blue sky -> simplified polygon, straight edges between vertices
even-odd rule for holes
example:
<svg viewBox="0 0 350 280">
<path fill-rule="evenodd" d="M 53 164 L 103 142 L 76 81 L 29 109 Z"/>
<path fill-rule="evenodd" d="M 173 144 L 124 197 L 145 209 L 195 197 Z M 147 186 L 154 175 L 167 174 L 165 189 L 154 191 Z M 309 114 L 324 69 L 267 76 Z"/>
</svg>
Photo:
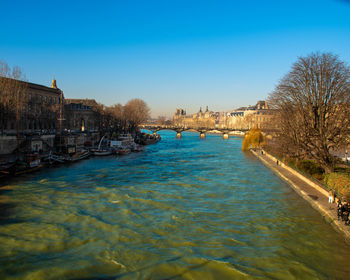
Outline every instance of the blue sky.
<svg viewBox="0 0 350 280">
<path fill-rule="evenodd" d="M 23 70 L 28 81 L 50 86 L 52 76 L 56 77 L 58 86 L 63 90 L 66 98 L 93 98 L 106 105 L 118 103 L 124 104 L 132 98 L 140 98 L 146 101 L 155 117 L 161 115 L 171 116 L 177 108 L 185 108 L 189 114 L 207 106 L 214 111 L 231 110 L 241 106 L 253 105 L 258 100 L 265 99 L 299 56 L 304 56 L 316 51 L 336 53 L 342 60 L 350 64 L 350 1 L 343 0 L 245 1 L 150 0 L 138 1 L 126 0 L 104 1 L 29 1 L 1 0 L 0 59 L 12 66 L 17 64 Z"/>
</svg>

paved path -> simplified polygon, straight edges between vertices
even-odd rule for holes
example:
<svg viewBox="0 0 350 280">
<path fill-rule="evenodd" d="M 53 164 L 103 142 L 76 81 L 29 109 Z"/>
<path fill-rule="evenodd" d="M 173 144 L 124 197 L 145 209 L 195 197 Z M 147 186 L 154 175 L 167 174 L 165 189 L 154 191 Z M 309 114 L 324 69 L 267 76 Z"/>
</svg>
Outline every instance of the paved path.
<svg viewBox="0 0 350 280">
<path fill-rule="evenodd" d="M 252 151 L 252 153 L 265 163 L 269 167 L 290 184 L 296 192 L 310 203 L 312 207 L 319 211 L 324 218 L 328 222 L 339 232 L 343 234 L 348 242 L 350 242 L 350 226 L 345 226 L 343 221 L 338 221 L 337 214 L 337 207 L 334 202 L 330 208 L 328 201 L 328 196 L 326 191 L 322 189 L 316 189 L 317 187 L 313 187 L 314 183 L 309 183 L 307 178 L 302 179 L 298 176 L 294 174 L 289 169 L 282 164 L 277 165 L 277 161 L 272 158 L 264 152 L 262 155 L 261 152 L 256 152 Z"/>
</svg>

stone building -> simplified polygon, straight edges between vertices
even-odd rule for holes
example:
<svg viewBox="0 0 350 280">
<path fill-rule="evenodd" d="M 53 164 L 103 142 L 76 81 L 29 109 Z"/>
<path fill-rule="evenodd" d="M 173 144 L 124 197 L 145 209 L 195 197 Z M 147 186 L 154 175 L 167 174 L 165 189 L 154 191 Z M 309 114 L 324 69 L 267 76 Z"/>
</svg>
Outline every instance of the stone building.
<svg viewBox="0 0 350 280">
<path fill-rule="evenodd" d="M 176 109 L 176 111 L 173 117 L 173 124 L 177 126 L 182 126 L 183 120 L 183 119 L 187 117 L 186 112 L 186 111 L 180 108 L 181 109 Z"/>
<path fill-rule="evenodd" d="M 24 134 L 33 133 L 54 133 L 59 126 L 60 107 L 63 101 L 63 92 L 57 87 L 55 78 L 54 80 L 53 78 L 51 87 L 41 85 L 22 81 L 14 81 L 18 85 L 22 86 L 23 92 L 20 101 L 13 105 L 13 108 L 8 109 L 8 113 L 2 121 L 3 125 L 2 132 L 8 135 L 17 134 L 17 130 Z M 16 109 L 21 118 L 16 118 Z"/>
<path fill-rule="evenodd" d="M 216 113 L 212 111 L 209 111 L 208 107 L 207 105 L 205 113 L 202 111 L 202 107 L 197 113 L 191 115 L 187 115 L 185 111 L 182 109 L 177 109 L 174 115 L 173 120 L 174 125 L 179 126 L 186 128 L 192 128 L 196 129 L 205 128 L 210 128 L 214 129 L 216 124 Z"/>
<path fill-rule="evenodd" d="M 182 109 L 177 109 L 174 115 L 173 120 L 174 125 L 179 126 L 195 128 L 220 129 L 245 130 L 256 128 L 266 129 L 270 127 L 273 115 L 273 111 L 269 109 L 267 101 L 258 101 L 255 106 L 242 107 L 230 112 L 217 112 L 209 111 L 208 106 L 204 113 L 201 108 L 198 112 L 192 115 L 186 115 L 186 112 Z"/>
<path fill-rule="evenodd" d="M 242 107 L 231 112 L 227 114 L 227 119 L 226 117 L 225 123 L 226 127 L 230 129 L 241 130 L 245 130 L 253 128 L 268 129 L 270 126 L 273 115 L 273 111 L 269 109 L 267 101 L 258 101 L 255 106 Z"/>
<path fill-rule="evenodd" d="M 98 112 L 97 107 L 100 105 L 93 99 L 65 99 L 64 111 L 65 121 L 64 128 L 74 131 L 82 131 L 80 132 L 89 131 L 98 131 L 100 126 L 100 115 Z"/>
<path fill-rule="evenodd" d="M 16 122 L 16 113 L 15 107 L 7 116 L 3 131 L 7 135 L 17 135 L 17 128 L 24 134 L 36 133 L 41 134 L 54 134 L 59 131 L 61 125 L 62 129 L 81 131 L 92 130 L 90 131 L 99 130 L 99 114 L 97 108 L 100 105 L 93 99 L 65 99 L 62 91 L 57 86 L 57 81 L 53 79 L 50 87 L 22 81 L 15 81 L 22 85 L 25 92 L 20 111 L 20 118 L 18 128 Z"/>
<path fill-rule="evenodd" d="M 50 87 L 32 83 L 1 77 L 1 83 L 0 92 L 1 96 L 0 109 L 0 154 L 6 154 L 10 153 L 17 148 L 19 144 L 30 139 L 36 135 L 44 142 L 45 146 L 54 146 L 55 134 L 59 127 L 59 121 L 62 110 L 62 105 L 64 97 L 63 93 L 58 87 L 54 78 Z"/>
<path fill-rule="evenodd" d="M 29 94 L 27 110 L 26 114 L 27 118 L 26 117 L 23 123 L 23 130 L 26 132 L 31 131 L 41 130 L 42 133 L 46 134 L 50 134 L 55 133 L 56 130 L 59 129 L 59 123 L 60 115 L 62 112 L 61 108 L 64 101 L 64 96 L 62 91 L 57 86 L 56 81 L 54 78 L 50 87 L 29 83 L 28 84 L 28 92 Z"/>
</svg>

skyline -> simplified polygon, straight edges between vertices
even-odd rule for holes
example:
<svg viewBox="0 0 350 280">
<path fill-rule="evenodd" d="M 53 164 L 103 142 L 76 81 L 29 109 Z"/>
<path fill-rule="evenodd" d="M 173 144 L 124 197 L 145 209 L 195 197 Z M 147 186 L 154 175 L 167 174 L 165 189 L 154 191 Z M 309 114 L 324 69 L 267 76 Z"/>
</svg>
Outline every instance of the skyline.
<svg viewBox="0 0 350 280">
<path fill-rule="evenodd" d="M 350 59 L 350 2 L 342 0 L 303 1 L 284 2 L 272 1 L 266 2 L 252 1 L 248 3 L 228 1 L 160 1 L 135 1 L 131 2 L 105 1 L 103 6 L 91 1 L 69 3 L 61 0 L 60 5 L 37 0 L 35 5 L 19 1 L 15 2 L 6 0 L 2 5 L 5 12 L 2 18 L 0 60 L 7 62 L 10 66 L 19 65 L 29 82 L 50 86 L 52 78 L 56 78 L 58 87 L 63 90 L 66 98 L 92 98 L 108 106 L 118 103 L 124 104 L 130 99 L 141 98 L 150 106 L 153 118 L 160 115 L 171 116 L 177 108 L 183 108 L 190 114 L 206 106 L 215 111 L 226 111 L 243 106 L 253 105 L 259 100 L 264 100 L 300 56 L 305 56 L 313 52 L 333 52 L 349 65 Z"/>
</svg>

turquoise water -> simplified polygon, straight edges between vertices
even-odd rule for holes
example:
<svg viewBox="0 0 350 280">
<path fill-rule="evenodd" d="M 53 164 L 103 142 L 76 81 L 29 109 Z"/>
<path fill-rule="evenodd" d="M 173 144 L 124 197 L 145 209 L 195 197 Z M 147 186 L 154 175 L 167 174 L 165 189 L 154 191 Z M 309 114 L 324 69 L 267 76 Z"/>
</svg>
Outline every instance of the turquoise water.
<svg viewBox="0 0 350 280">
<path fill-rule="evenodd" d="M 241 152 L 241 138 L 222 139 L 218 136 L 208 136 L 202 141 L 197 133 L 183 133 L 183 139 L 175 139 L 175 132 L 160 132 L 163 140 L 155 145 L 148 146 L 144 152 L 118 157 L 94 158 L 59 168 L 51 168 L 2 183 L 0 194 L 0 279 L 333 279 L 337 278 L 348 279 L 350 275 L 350 248 L 322 217 L 303 200 L 286 184 L 250 154 Z"/>
</svg>

